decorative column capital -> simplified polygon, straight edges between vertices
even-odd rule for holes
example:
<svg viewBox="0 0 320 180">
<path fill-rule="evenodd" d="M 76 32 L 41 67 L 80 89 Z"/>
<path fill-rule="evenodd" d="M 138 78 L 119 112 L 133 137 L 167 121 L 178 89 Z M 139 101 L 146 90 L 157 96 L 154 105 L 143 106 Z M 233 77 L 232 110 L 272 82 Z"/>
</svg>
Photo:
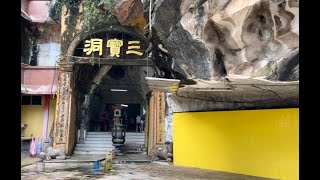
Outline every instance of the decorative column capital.
<svg viewBox="0 0 320 180">
<path fill-rule="evenodd" d="M 58 63 L 59 67 L 59 71 L 66 72 L 73 72 L 73 66 L 74 64 L 70 62 L 60 62 Z"/>
</svg>

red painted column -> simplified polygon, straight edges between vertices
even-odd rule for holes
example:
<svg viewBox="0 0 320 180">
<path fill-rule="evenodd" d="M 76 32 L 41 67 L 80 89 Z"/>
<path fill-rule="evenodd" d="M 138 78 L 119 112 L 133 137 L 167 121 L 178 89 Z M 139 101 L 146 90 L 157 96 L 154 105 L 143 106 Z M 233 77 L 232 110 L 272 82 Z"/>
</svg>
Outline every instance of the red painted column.
<svg viewBox="0 0 320 180">
<path fill-rule="evenodd" d="M 46 140 L 45 139 L 47 136 L 48 123 L 49 113 L 49 109 L 50 95 L 45 95 L 44 111 L 43 122 L 42 140 Z"/>
</svg>

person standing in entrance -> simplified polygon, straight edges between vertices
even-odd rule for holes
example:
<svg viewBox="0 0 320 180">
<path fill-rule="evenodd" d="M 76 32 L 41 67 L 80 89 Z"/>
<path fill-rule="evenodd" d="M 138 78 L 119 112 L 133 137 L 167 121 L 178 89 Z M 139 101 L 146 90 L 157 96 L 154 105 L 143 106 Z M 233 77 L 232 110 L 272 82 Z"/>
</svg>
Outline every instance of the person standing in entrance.
<svg viewBox="0 0 320 180">
<path fill-rule="evenodd" d="M 145 115 L 142 115 L 141 120 L 141 131 L 144 132 L 144 125 L 145 119 Z"/>
<path fill-rule="evenodd" d="M 141 118 L 139 114 L 138 114 L 136 118 L 136 120 L 137 126 L 136 131 L 141 132 Z"/>
</svg>

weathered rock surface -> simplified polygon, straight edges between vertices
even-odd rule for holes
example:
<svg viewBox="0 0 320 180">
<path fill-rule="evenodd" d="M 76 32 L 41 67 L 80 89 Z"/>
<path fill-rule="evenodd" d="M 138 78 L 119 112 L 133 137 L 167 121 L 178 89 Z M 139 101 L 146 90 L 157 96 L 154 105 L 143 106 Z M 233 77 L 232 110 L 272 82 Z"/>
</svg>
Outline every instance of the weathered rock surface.
<svg viewBox="0 0 320 180">
<path fill-rule="evenodd" d="M 183 79 L 217 79 L 231 75 L 243 75 L 253 77 L 268 77 L 269 80 L 292 81 L 299 80 L 299 61 L 295 61 L 287 67 L 282 61 L 292 61 L 288 59 L 293 53 L 299 49 L 299 2 L 296 0 L 265 0 L 153 0 L 151 19 L 152 32 L 150 33 L 145 21 L 149 20 L 150 0 L 121 0 L 115 2 L 114 7 L 112 11 L 121 25 L 126 26 L 134 26 L 141 30 L 144 29 L 147 37 L 151 38 L 152 45 L 148 51 L 157 66 L 156 74 L 160 77 Z M 281 77 L 278 77 L 274 74 L 281 71 Z M 68 39 L 62 38 L 62 42 Z"/>
<path fill-rule="evenodd" d="M 253 108 L 292 107 L 298 106 L 299 67 L 299 2 L 295 0 L 153 0 L 151 9 L 151 32 L 145 21 L 149 21 L 150 0 L 120 0 L 115 3 L 113 13 L 117 18 L 117 23 L 128 29 L 135 27 L 145 30 L 145 36 L 149 38 L 151 43 L 146 51 L 155 64 L 154 75 L 158 77 L 180 79 L 183 85 L 190 86 L 190 82 L 197 85 L 190 89 L 181 88 L 177 96 L 172 96 L 175 102 L 172 112 Z M 61 44 L 62 54 L 66 53 L 71 41 L 82 32 L 80 19 L 81 7 L 77 7 L 67 11 L 61 21 L 62 37 Z M 214 92 L 211 88 L 216 88 L 217 84 L 211 84 L 208 91 L 202 89 L 200 92 L 196 92 L 201 86 L 198 80 L 205 80 L 231 85 L 232 92 Z M 84 94 L 90 94 L 90 89 L 84 80 L 79 86 L 79 90 Z M 260 78 L 270 81 L 258 87 L 254 82 L 253 78 Z M 293 84 L 276 84 L 280 81 L 298 81 Z M 98 72 L 97 68 L 93 73 L 86 78 L 91 80 Z M 233 79 L 232 76 L 241 76 L 241 81 Z M 147 88 L 142 88 L 144 95 Z M 103 27 L 109 27 L 107 22 Z M 142 80 L 145 76 L 140 73 Z M 90 67 L 86 73 L 90 74 Z M 226 81 L 214 81 L 224 79 Z M 146 70 L 142 68 L 141 72 Z"/>
<path fill-rule="evenodd" d="M 119 22 L 123 25 L 129 25 L 129 24 L 133 19 L 138 18 L 143 16 L 143 5 L 141 1 L 142 0 L 118 0 L 120 1 L 115 1 L 114 10 L 113 8 L 112 12 L 117 18 Z"/>
<path fill-rule="evenodd" d="M 196 80 L 197 84 L 195 85 L 189 85 L 181 88 L 175 93 L 169 96 L 168 102 L 171 102 L 171 107 L 173 112 L 203 111 L 224 110 L 254 109 L 277 108 L 294 108 L 299 107 L 299 83 L 296 81 L 288 81 L 284 82 L 278 81 L 272 81 L 261 78 L 252 78 L 235 75 L 231 75 L 229 78 L 231 82 L 227 83 L 220 81 L 212 81 Z"/>
<path fill-rule="evenodd" d="M 273 79 L 282 81 L 291 80 L 299 80 L 298 74 L 299 70 L 298 62 L 286 67 L 282 65 L 284 60 L 291 56 L 292 52 L 299 48 L 299 1 L 250 0 L 155 0 L 152 16 L 152 27 L 162 43 L 172 57 L 172 63 L 171 67 L 174 71 L 178 72 L 186 78 L 193 78 L 209 79 L 222 77 L 233 74 L 238 75 L 245 75 L 253 77 L 267 76 L 271 77 L 276 71 L 280 71 L 286 75 Z M 146 4 L 144 12 L 148 11 Z M 281 68 L 287 68 L 283 72 Z"/>
<path fill-rule="evenodd" d="M 131 26 L 136 27 L 140 30 L 143 31 L 144 27 L 146 26 L 146 22 L 143 15 L 143 4 L 141 0 L 117 0 L 119 1 L 114 1 L 114 5 L 112 9 L 111 8 L 112 13 L 117 19 L 121 25 L 126 26 Z M 109 9 L 108 4 L 106 4 L 104 8 L 105 9 Z"/>
</svg>

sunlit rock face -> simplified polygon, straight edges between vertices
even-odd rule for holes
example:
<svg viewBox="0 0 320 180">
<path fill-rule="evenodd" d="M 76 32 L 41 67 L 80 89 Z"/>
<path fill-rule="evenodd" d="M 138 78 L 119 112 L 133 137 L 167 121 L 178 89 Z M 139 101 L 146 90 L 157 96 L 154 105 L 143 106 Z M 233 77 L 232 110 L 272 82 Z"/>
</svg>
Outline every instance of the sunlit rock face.
<svg viewBox="0 0 320 180">
<path fill-rule="evenodd" d="M 146 26 L 146 22 L 143 15 L 143 4 L 141 0 L 116 0 L 118 1 L 114 1 L 114 7 L 112 8 L 112 12 L 114 16 L 116 16 L 117 19 L 121 25 L 126 26 L 131 26 L 136 27 L 143 32 L 143 28 Z M 104 9 L 109 9 L 108 5 L 106 5 Z"/>
<path fill-rule="evenodd" d="M 299 2 L 295 0 L 183 0 L 155 0 L 152 15 L 152 26 L 156 34 L 159 38 L 164 47 L 172 57 L 171 67 L 173 71 L 177 72 L 185 78 L 216 79 L 230 75 L 243 75 L 253 77 L 266 77 L 270 80 L 292 81 L 299 80 Z M 147 11 L 146 5 L 150 1 L 145 1 L 145 11 Z M 285 67 L 285 71 L 280 69 Z"/>
<path fill-rule="evenodd" d="M 117 0 L 111 10 L 119 24 L 126 27 L 135 28 L 146 35 L 152 43 L 152 47 L 147 52 L 156 65 L 157 77 L 181 79 L 211 79 L 218 80 L 229 75 L 240 75 L 250 77 L 264 77 L 269 80 L 292 81 L 299 80 L 299 2 L 295 0 L 152 0 L 151 17 L 152 34 L 149 30 L 149 22 L 150 0 Z M 63 54 L 71 39 L 78 34 L 73 30 L 76 26 L 76 18 L 71 23 L 70 19 L 61 24 L 67 24 L 66 32 L 62 31 L 62 46 Z M 80 7 L 69 11 L 70 16 L 79 16 Z M 110 7 L 102 7 L 106 10 Z M 72 14 L 73 10 L 77 12 Z"/>
</svg>

